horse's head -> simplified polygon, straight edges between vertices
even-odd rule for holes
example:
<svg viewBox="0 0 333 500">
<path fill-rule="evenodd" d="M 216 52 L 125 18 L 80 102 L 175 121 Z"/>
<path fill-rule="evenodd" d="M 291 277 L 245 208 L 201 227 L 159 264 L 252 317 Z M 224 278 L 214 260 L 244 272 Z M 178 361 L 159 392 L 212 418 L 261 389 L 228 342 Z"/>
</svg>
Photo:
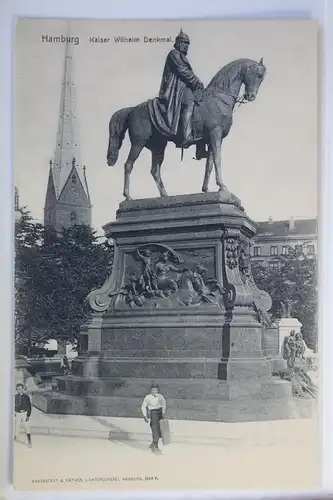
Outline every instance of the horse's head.
<svg viewBox="0 0 333 500">
<path fill-rule="evenodd" d="M 248 101 L 253 101 L 256 97 L 260 86 L 266 74 L 266 68 L 263 63 L 263 58 L 258 62 L 252 61 L 245 70 L 243 82 L 245 86 L 244 98 Z"/>
</svg>

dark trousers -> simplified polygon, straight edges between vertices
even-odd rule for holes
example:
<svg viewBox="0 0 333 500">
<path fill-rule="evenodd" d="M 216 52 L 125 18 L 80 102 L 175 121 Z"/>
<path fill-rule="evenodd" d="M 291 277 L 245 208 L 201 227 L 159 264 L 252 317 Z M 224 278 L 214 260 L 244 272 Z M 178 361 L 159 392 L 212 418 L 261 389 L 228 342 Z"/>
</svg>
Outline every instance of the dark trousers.
<svg viewBox="0 0 333 500">
<path fill-rule="evenodd" d="M 150 425 L 152 432 L 153 443 L 156 447 L 158 444 L 158 440 L 161 438 L 160 421 L 162 418 L 162 409 L 160 408 L 161 409 L 151 410 L 150 413 Z"/>
</svg>

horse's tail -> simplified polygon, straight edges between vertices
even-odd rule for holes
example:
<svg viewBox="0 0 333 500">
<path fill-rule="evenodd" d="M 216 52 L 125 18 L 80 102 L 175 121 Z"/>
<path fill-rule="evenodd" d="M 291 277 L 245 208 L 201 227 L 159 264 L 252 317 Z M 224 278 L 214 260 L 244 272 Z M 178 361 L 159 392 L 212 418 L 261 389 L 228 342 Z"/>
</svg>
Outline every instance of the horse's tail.
<svg viewBox="0 0 333 500">
<path fill-rule="evenodd" d="M 114 113 L 111 118 L 109 124 L 109 142 L 107 156 L 107 162 L 109 166 L 114 166 L 118 159 L 119 151 L 122 145 L 123 140 L 128 127 L 128 119 L 130 112 L 135 108 L 131 107 L 127 107 L 120 110 Z"/>
</svg>

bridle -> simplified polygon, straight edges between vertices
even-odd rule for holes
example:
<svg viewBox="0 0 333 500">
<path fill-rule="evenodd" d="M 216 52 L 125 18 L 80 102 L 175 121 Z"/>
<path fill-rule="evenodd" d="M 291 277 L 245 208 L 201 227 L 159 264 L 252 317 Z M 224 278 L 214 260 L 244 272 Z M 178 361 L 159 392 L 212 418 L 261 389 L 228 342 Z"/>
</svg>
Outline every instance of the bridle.
<svg viewBox="0 0 333 500">
<path fill-rule="evenodd" d="M 235 98 L 234 107 L 237 103 L 239 105 L 233 109 L 233 113 L 243 104 L 249 103 L 250 102 L 249 100 L 245 98 L 244 94 L 241 96 L 222 90 L 217 90 L 216 88 L 216 92 L 212 92 L 207 95 L 207 97 L 216 96 L 219 94 L 224 94 L 231 97 Z M 222 99 L 221 100 L 227 105 L 229 105 L 229 103 L 228 103 Z"/>
</svg>

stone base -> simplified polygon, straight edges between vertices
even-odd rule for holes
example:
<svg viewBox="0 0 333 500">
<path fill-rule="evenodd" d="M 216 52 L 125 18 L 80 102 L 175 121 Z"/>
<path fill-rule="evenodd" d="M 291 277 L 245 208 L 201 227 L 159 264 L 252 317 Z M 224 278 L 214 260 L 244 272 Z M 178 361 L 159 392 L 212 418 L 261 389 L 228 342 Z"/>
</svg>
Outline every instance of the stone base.
<svg viewBox="0 0 333 500">
<path fill-rule="evenodd" d="M 92 291 L 87 299 L 95 312 L 87 324 L 81 327 L 80 356 L 72 362 L 73 377 L 58 378 L 58 391 L 35 395 L 34 404 L 43 411 L 52 413 L 140 417 L 140 406 L 145 395 L 149 392 L 151 382 L 158 382 L 167 402 L 168 419 L 222 421 L 233 422 L 290 418 L 297 415 L 294 409 L 291 383 L 271 378 L 271 364 L 263 353 L 261 316 L 272 305 L 269 295 L 256 287 L 251 272 L 249 261 L 250 240 L 255 233 L 256 225 L 247 215 L 236 196 L 221 192 L 151 199 L 126 201 L 120 205 L 116 219 L 104 227 L 106 238 L 114 241 L 114 260 L 112 272 L 101 288 Z"/>
</svg>

